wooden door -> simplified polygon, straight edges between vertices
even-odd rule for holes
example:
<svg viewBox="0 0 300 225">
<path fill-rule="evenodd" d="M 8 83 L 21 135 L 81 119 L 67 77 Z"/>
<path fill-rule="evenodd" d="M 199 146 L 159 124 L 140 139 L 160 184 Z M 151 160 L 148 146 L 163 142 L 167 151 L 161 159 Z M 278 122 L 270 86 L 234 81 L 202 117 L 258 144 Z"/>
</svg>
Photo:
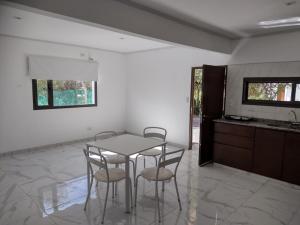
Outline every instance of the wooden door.
<svg viewBox="0 0 300 225">
<path fill-rule="evenodd" d="M 199 149 L 199 165 L 202 166 L 213 160 L 213 156 L 213 120 L 222 117 L 224 106 L 223 108 L 226 74 L 227 66 L 217 66 L 203 65 L 202 86 L 202 117 L 200 127 L 200 144 Z"/>
</svg>

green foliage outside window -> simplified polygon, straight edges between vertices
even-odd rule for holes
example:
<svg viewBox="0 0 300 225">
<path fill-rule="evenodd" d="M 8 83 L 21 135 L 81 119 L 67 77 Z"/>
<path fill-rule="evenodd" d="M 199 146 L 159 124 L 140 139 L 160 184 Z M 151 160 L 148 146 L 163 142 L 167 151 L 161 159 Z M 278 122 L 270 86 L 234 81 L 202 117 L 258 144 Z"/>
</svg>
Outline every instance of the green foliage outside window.
<svg viewBox="0 0 300 225">
<path fill-rule="evenodd" d="M 288 101 L 292 100 L 290 95 L 286 95 L 287 90 L 291 90 L 292 88 L 292 84 L 290 83 L 249 83 L 248 88 L 248 99 L 251 100 L 261 100 L 282 101 Z"/>
<path fill-rule="evenodd" d="M 80 105 L 95 104 L 94 93 L 94 81 L 68 81 L 52 80 L 53 88 L 53 106 L 73 106 Z M 37 86 L 38 106 L 48 106 L 48 88 L 46 80 L 37 80 Z"/>
<path fill-rule="evenodd" d="M 194 107 L 194 115 L 195 115 L 199 116 L 201 111 L 201 107 L 202 91 L 202 69 L 195 69 L 194 72 L 194 97 L 193 101 Z"/>
<path fill-rule="evenodd" d="M 38 105 L 41 106 L 47 106 L 48 104 L 48 91 L 47 80 L 37 80 L 37 89 L 38 101 Z"/>
</svg>

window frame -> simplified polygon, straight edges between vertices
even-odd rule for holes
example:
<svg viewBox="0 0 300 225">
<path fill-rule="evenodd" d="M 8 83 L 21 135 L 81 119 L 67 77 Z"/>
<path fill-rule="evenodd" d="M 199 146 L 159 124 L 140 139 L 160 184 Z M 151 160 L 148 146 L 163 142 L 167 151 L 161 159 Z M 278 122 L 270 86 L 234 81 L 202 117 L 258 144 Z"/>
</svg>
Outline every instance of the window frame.
<svg viewBox="0 0 300 225">
<path fill-rule="evenodd" d="M 53 80 L 47 80 L 48 105 L 44 106 L 39 106 L 38 103 L 37 83 L 37 79 L 32 79 L 32 90 L 33 106 L 33 110 L 40 110 L 53 109 L 72 108 L 92 107 L 96 107 L 97 105 L 97 81 L 94 81 L 94 91 L 95 89 L 94 95 L 95 103 L 93 104 L 77 105 L 59 106 L 54 106 L 53 103 Z"/>
<path fill-rule="evenodd" d="M 300 84 L 300 77 L 247 77 L 243 79 L 243 87 L 242 100 L 242 104 L 249 105 L 257 105 L 270 106 L 283 107 L 287 107 L 300 108 L 300 101 L 295 101 L 296 89 L 296 84 Z M 291 101 L 282 101 L 262 100 L 253 100 L 248 99 L 248 91 L 249 83 L 292 83 Z"/>
</svg>

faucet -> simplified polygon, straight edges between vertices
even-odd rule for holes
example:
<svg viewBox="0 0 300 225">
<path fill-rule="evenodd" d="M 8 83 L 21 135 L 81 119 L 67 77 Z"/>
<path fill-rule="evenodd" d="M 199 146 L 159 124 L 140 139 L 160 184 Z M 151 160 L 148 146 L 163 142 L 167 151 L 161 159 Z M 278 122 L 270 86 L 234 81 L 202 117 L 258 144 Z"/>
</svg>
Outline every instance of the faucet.
<svg viewBox="0 0 300 225">
<path fill-rule="evenodd" d="M 297 120 L 298 122 L 296 113 L 293 109 L 292 111 L 291 109 L 290 114 L 293 114 L 294 118 L 294 122 L 297 122 Z"/>
</svg>

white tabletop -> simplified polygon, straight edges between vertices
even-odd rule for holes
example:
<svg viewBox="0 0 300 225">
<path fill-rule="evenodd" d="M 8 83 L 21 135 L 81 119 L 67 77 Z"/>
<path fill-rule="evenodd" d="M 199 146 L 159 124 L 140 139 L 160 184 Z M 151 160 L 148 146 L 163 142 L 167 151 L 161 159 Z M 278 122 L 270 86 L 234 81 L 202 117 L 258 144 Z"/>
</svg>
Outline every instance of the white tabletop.
<svg viewBox="0 0 300 225">
<path fill-rule="evenodd" d="M 105 139 L 87 143 L 87 146 L 90 146 L 98 148 L 116 153 L 126 156 L 128 156 L 159 146 L 166 144 L 167 143 L 161 140 L 150 138 L 146 138 L 139 136 L 127 134 L 122 134 L 124 135 L 115 136 Z"/>
</svg>

